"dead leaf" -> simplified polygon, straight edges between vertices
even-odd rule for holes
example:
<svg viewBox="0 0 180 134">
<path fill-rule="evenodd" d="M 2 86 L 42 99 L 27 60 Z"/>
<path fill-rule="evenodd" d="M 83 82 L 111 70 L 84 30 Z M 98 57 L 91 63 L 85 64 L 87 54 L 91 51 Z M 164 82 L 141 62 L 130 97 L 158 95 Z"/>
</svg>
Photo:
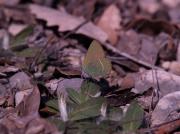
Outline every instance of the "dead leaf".
<svg viewBox="0 0 180 134">
<path fill-rule="evenodd" d="M 36 134 L 40 133 L 47 134 L 63 134 L 59 132 L 58 131 L 56 127 L 54 127 L 56 126 L 46 120 L 41 118 L 35 118 L 27 124 L 26 133 L 27 134 Z"/>
<path fill-rule="evenodd" d="M 154 20 L 148 19 L 144 17 L 138 17 L 134 19 L 130 22 L 129 23 L 126 27 L 128 29 L 136 29 L 136 31 L 150 35 L 157 35 L 162 32 L 164 32 L 170 35 L 172 35 L 176 30 L 177 32 L 178 28 L 177 26 L 166 21 L 160 20 Z"/>
<path fill-rule="evenodd" d="M 156 0 L 139 0 L 139 2 L 140 8 L 141 8 L 149 13 L 153 14 L 154 13 L 160 8 L 160 5 L 158 1 Z"/>
<path fill-rule="evenodd" d="M 180 5 L 180 1 L 178 0 L 170 0 L 172 1 L 166 0 L 162 0 L 163 3 L 168 6 L 172 8 L 176 7 L 179 3 Z"/>
<path fill-rule="evenodd" d="M 135 76 L 133 74 L 129 73 L 122 79 L 122 81 L 120 85 L 122 90 L 125 89 L 129 89 L 133 87 L 134 87 L 135 84 L 134 79 Z"/>
<path fill-rule="evenodd" d="M 151 125 L 153 126 L 161 124 L 167 122 L 177 119 L 179 119 L 180 117 L 180 113 L 178 111 L 180 108 L 180 91 L 176 91 L 178 92 L 175 92 L 168 94 L 162 98 L 160 100 L 156 106 L 152 114 L 151 121 L 152 119 L 152 123 Z"/>
<path fill-rule="evenodd" d="M 104 12 L 97 24 L 101 29 L 107 33 L 108 37 L 108 39 L 111 43 L 111 44 L 115 45 L 117 43 L 118 37 L 118 30 L 122 29 L 121 28 L 120 26 L 121 18 L 119 10 L 115 4 L 113 4 L 109 6 Z"/>
<path fill-rule="evenodd" d="M 179 91 L 180 87 L 180 76 L 175 75 L 162 70 L 148 70 L 150 71 L 145 71 L 138 74 L 136 78 L 135 76 L 135 88 L 131 90 L 133 92 L 139 94 L 141 94 L 151 88 L 156 88 L 156 90 L 159 86 L 159 93 L 160 97 L 162 97 L 170 93 L 177 91 Z M 157 86 L 157 82 L 158 80 L 158 84 Z"/>
<path fill-rule="evenodd" d="M 59 80 L 57 88 L 56 88 L 58 93 L 62 93 L 66 95 L 64 96 L 67 96 L 67 92 L 66 89 L 69 88 L 73 89 L 77 91 L 79 91 L 82 83 L 83 81 L 83 79 L 79 78 L 74 78 L 70 79 L 67 79 Z"/>
<path fill-rule="evenodd" d="M 34 85 L 33 90 L 30 94 L 27 94 L 29 95 L 24 97 L 24 98 L 16 108 L 16 110 L 19 116 L 23 117 L 24 116 L 34 115 L 38 116 L 39 115 L 38 110 L 39 112 L 40 100 L 40 94 L 39 90 L 37 86 L 35 86 Z"/>
<path fill-rule="evenodd" d="M 122 33 L 121 37 L 117 45 L 117 49 L 118 49 L 122 52 L 124 52 L 130 54 L 132 56 L 136 57 L 136 58 L 154 65 L 156 61 L 158 52 L 159 50 L 159 46 L 158 46 L 154 43 L 154 39 L 150 36 L 148 36 L 144 34 L 139 34 L 134 31 L 130 30 L 123 33 Z"/>
<path fill-rule="evenodd" d="M 171 61 L 173 62 L 165 62 L 162 64 L 162 68 L 163 67 L 168 70 L 168 71 L 172 73 L 180 76 L 180 63 L 176 61 Z"/>
<path fill-rule="evenodd" d="M 49 8 L 37 5 L 30 4 L 29 8 L 32 14 L 35 14 L 37 18 L 42 19 L 46 21 L 48 26 L 58 26 L 59 33 L 60 32 L 62 32 L 74 30 L 76 28 L 86 20 L 82 17 L 76 17 L 69 14 L 65 12 L 63 12 Z M 76 31 L 77 34 L 82 34 L 94 39 L 95 39 L 101 42 L 105 42 L 107 39 L 107 34 L 100 29 L 99 27 L 95 26 L 92 22 L 88 22 Z M 54 19 L 55 18 L 57 19 Z"/>
<path fill-rule="evenodd" d="M 19 3 L 20 0 L 13 0 L 9 1 L 5 0 L 0 0 L 0 5 L 14 6 Z"/>
<path fill-rule="evenodd" d="M 23 72 L 19 72 L 14 75 L 9 79 L 11 87 L 13 88 L 17 88 L 18 90 L 22 90 L 31 89 L 33 87 L 30 81 L 30 77 L 25 73 Z"/>
</svg>

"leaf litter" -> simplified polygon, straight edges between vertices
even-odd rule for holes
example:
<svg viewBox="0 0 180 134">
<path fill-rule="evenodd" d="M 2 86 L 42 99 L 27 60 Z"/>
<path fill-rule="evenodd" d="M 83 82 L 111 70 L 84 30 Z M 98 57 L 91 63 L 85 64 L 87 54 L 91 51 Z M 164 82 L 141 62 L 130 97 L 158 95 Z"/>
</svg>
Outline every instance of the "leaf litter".
<svg viewBox="0 0 180 134">
<path fill-rule="evenodd" d="M 2 44 L 0 48 L 0 129 L 2 133 L 13 134 L 34 134 L 38 133 L 47 134 L 71 134 L 100 133 L 105 134 L 128 133 L 176 133 L 179 129 L 179 88 L 180 84 L 179 57 L 179 43 L 180 35 L 179 18 L 180 18 L 178 1 L 174 0 L 170 1 L 164 0 L 160 1 L 156 0 L 118 1 L 98 0 L 86 1 L 78 0 L 60 1 L 52 0 L 46 1 L 40 0 L 24 1 L 14 0 L 8 2 L 4 0 L 0 2 L 0 44 Z"/>
</svg>

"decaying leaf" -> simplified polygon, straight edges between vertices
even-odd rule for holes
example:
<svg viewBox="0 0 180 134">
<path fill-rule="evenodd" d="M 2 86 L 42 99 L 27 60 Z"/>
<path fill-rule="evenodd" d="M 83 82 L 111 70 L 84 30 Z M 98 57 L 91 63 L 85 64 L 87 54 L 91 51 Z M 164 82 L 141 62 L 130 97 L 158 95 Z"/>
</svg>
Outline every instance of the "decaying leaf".
<svg viewBox="0 0 180 134">
<path fill-rule="evenodd" d="M 177 92 L 170 93 L 165 96 L 162 98 L 160 100 L 156 106 L 152 114 L 151 121 L 152 119 L 152 123 L 151 125 L 153 126 L 168 122 L 173 120 L 178 119 L 180 118 L 180 113 L 178 112 L 180 108 L 180 91 L 175 91 Z"/>
<path fill-rule="evenodd" d="M 140 94 L 147 90 L 151 88 L 159 88 L 158 92 L 159 92 L 160 97 L 162 97 L 167 94 L 170 93 L 177 91 L 179 91 L 180 87 L 180 77 L 171 73 L 165 72 L 167 71 L 159 70 L 147 70 L 149 71 L 145 71 L 141 73 L 136 77 L 135 83 L 135 87 L 132 91 L 132 92 Z"/>
<path fill-rule="evenodd" d="M 30 11 L 34 14 L 35 14 L 37 18 L 42 19 L 46 21 L 48 26 L 58 26 L 59 28 L 58 27 L 59 32 L 71 31 L 72 30 L 76 28 L 86 20 L 82 17 L 76 17 L 69 14 L 65 12 L 63 12 L 49 8 L 37 5 L 33 5 L 33 4 L 29 6 Z M 107 34 L 100 29 L 99 27 L 95 26 L 92 22 L 88 22 L 75 32 L 78 34 L 82 34 L 94 39 L 98 40 L 101 42 L 105 42 L 107 39 Z M 52 18 L 56 18 L 57 19 L 52 19 Z"/>
<path fill-rule="evenodd" d="M 108 37 L 108 39 L 111 43 L 112 44 L 114 45 L 117 41 L 118 39 L 118 30 L 120 30 L 120 26 L 121 18 L 119 10 L 115 4 L 110 5 L 107 9 L 106 9 L 98 22 L 98 24 L 97 24 L 101 29 L 107 33 Z"/>
<path fill-rule="evenodd" d="M 29 95 L 24 97 L 24 98 L 16 108 L 16 110 L 19 115 L 20 116 L 24 117 L 30 115 L 34 115 L 38 116 L 39 115 L 38 110 L 39 112 L 40 100 L 40 95 L 39 90 L 37 86 L 35 86 L 34 85 L 33 90 Z"/>
<path fill-rule="evenodd" d="M 64 93 L 66 97 L 67 95 L 67 91 L 65 90 L 69 88 L 74 89 L 79 92 L 80 90 L 81 85 L 83 81 L 83 79 L 79 78 L 74 78 L 70 79 L 65 79 L 59 80 L 53 84 L 55 84 L 55 87 L 53 88 L 56 88 L 51 90 L 57 90 L 57 92 L 62 93 Z M 56 85 L 57 82 L 58 85 Z"/>
<path fill-rule="evenodd" d="M 23 72 L 19 72 L 17 73 L 10 78 L 10 84 L 12 88 L 16 88 L 22 91 L 22 90 L 31 89 L 32 89 L 33 85 L 32 86 L 30 79 L 31 81 L 30 77 L 25 73 Z"/>
</svg>

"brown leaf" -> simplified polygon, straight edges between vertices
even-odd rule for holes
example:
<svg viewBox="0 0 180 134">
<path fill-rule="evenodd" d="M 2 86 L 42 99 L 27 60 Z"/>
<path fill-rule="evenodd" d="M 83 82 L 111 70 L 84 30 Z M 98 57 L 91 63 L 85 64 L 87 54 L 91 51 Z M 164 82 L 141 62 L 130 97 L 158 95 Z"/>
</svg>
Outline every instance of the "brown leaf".
<svg viewBox="0 0 180 134">
<path fill-rule="evenodd" d="M 97 24 L 102 30 L 106 32 L 108 36 L 108 40 L 113 44 L 116 44 L 118 39 L 118 29 L 119 31 L 121 27 L 120 26 L 121 18 L 119 10 L 115 4 L 113 4 L 109 6 L 104 12 Z"/>
<path fill-rule="evenodd" d="M 9 1 L 5 0 L 0 0 L 0 5 L 3 5 L 14 6 L 19 3 L 20 0 L 13 0 Z"/>
<path fill-rule="evenodd" d="M 157 56 L 159 49 L 159 48 L 154 42 L 153 38 L 150 36 L 145 35 L 143 34 L 139 34 L 134 31 L 130 30 L 123 33 L 122 32 L 121 38 L 118 43 L 117 48 L 122 52 L 128 53 L 130 55 L 135 57 L 140 60 L 147 62 L 154 65 L 156 61 Z"/>
<path fill-rule="evenodd" d="M 41 118 L 35 118 L 27 124 L 26 133 L 27 134 L 37 134 L 35 133 L 39 134 L 37 133 L 50 134 L 60 134 L 62 133 L 58 132 L 57 128 L 55 127 L 56 126 L 46 120 Z"/>
<path fill-rule="evenodd" d="M 162 97 L 170 93 L 177 91 L 179 91 L 180 87 L 180 77 L 176 75 L 172 74 L 162 70 L 148 70 L 150 71 L 145 71 L 141 73 L 138 74 L 140 75 L 136 77 L 135 82 L 135 89 L 132 90 L 132 92 L 139 94 L 140 94 L 146 91 L 151 88 L 158 88 L 159 86 L 160 92 L 159 90 L 160 97 Z M 158 80 L 158 84 L 157 82 Z"/>
<path fill-rule="evenodd" d="M 59 33 L 60 32 L 62 32 L 74 30 L 76 28 L 84 22 L 85 22 L 85 19 L 82 17 L 76 17 L 69 14 L 65 12 L 60 11 L 53 9 L 41 6 L 35 5 L 33 5 L 33 4 L 29 6 L 29 8 L 32 14 L 35 14 L 37 18 L 42 19 L 46 21 L 48 26 L 58 26 Z M 76 31 L 77 34 L 82 34 L 94 39 L 95 39 L 101 42 L 105 42 L 107 39 L 107 34 L 100 29 L 99 27 L 95 26 L 92 22 L 88 22 Z"/>
<path fill-rule="evenodd" d="M 153 126 L 161 124 L 167 122 L 177 119 L 179 119 L 180 118 L 180 114 L 178 113 L 178 109 L 180 109 L 180 91 L 176 91 L 178 92 L 174 92 L 169 94 L 165 96 L 161 99 L 160 100 L 156 106 L 152 114 L 151 121 L 152 119 L 152 123 L 151 125 Z"/>
<path fill-rule="evenodd" d="M 51 93 L 56 91 L 56 89 L 58 93 L 62 93 L 66 95 L 67 97 L 67 93 L 66 89 L 69 88 L 71 88 L 77 90 L 79 90 L 83 81 L 83 79 L 79 78 L 73 78 L 71 79 L 66 79 L 52 80 L 48 83 L 46 85 Z"/>
<path fill-rule="evenodd" d="M 152 35 L 156 35 L 162 32 L 164 32 L 170 35 L 172 35 L 176 30 L 177 32 L 178 28 L 177 26 L 166 21 L 160 20 L 154 20 L 148 19 L 144 17 L 138 17 L 134 19 L 130 22 L 129 23 L 126 28 L 129 29 L 136 29 L 138 32 L 147 34 Z"/>
<path fill-rule="evenodd" d="M 14 75 L 9 79 L 11 87 L 14 88 L 16 88 L 20 90 L 31 89 L 33 87 L 30 81 L 30 77 L 25 73 L 23 72 L 19 72 Z"/>
<path fill-rule="evenodd" d="M 34 115 L 38 116 L 39 107 L 40 103 L 40 95 L 39 90 L 37 86 L 34 86 L 33 90 L 29 95 L 24 97 L 23 101 L 20 102 L 20 103 L 16 108 L 17 111 L 20 116 L 23 116 Z"/>
</svg>

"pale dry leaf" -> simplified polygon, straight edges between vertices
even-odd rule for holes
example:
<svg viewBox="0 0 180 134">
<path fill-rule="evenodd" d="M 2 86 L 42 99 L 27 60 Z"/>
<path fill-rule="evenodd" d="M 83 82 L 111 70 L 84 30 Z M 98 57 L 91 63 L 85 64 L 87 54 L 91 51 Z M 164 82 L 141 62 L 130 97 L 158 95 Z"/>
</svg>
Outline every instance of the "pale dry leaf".
<svg viewBox="0 0 180 134">
<path fill-rule="evenodd" d="M 79 91 L 82 83 L 83 81 L 83 79 L 79 78 L 74 78 L 70 79 L 65 79 L 59 80 L 57 87 L 57 93 L 61 93 L 65 95 L 66 96 L 67 96 L 67 92 L 66 89 L 71 88 L 77 91 Z"/>
<path fill-rule="evenodd" d="M 102 30 L 106 32 L 108 36 L 108 40 L 113 44 L 115 44 L 117 42 L 118 38 L 118 30 L 122 29 L 121 28 L 120 26 L 121 18 L 119 10 L 115 4 L 113 4 L 109 6 L 104 12 L 97 24 Z"/>
<path fill-rule="evenodd" d="M 150 70 L 142 72 L 136 77 L 135 78 L 135 88 L 131 90 L 131 91 L 135 93 L 140 94 L 146 91 L 151 88 L 156 88 L 156 90 L 159 86 L 159 91 L 160 97 L 162 97 L 170 93 L 177 91 L 179 91 L 180 87 L 180 76 L 175 75 L 162 70 Z"/>
<path fill-rule="evenodd" d="M 86 21 L 83 17 L 76 17 L 69 14 L 68 13 L 46 7 L 33 4 L 29 5 L 29 7 L 32 14 L 35 14 L 38 19 L 42 19 L 46 21 L 48 26 L 58 26 L 59 33 L 60 32 L 70 31 L 73 30 Z M 95 39 L 101 42 L 105 42 L 107 39 L 107 34 L 98 27 L 91 22 L 88 22 L 76 31 L 77 34 L 82 34 L 94 39 Z"/>
<path fill-rule="evenodd" d="M 157 12 L 157 11 L 160 7 L 159 1 L 158 3 L 157 0 L 139 0 L 139 4 L 142 9 L 152 14 L 156 12 Z"/>
<path fill-rule="evenodd" d="M 11 1 L 7 0 L 0 0 L 0 5 L 14 6 L 14 5 L 18 4 L 20 0 L 9 0 Z"/>
<path fill-rule="evenodd" d="M 158 125 L 163 123 L 168 122 L 172 120 L 180 118 L 180 113 L 178 113 L 178 111 L 180 108 L 180 91 L 176 91 L 176 92 L 171 93 L 165 96 L 161 99 L 160 100 L 156 106 L 152 114 L 152 115 L 151 119 L 152 123 L 151 125 L 153 126 Z"/>
<path fill-rule="evenodd" d="M 27 95 L 29 96 L 24 96 L 23 101 L 21 101 L 19 105 L 16 108 L 16 109 L 21 117 L 23 117 L 31 115 L 36 115 L 38 118 L 39 113 L 38 110 L 39 112 L 40 100 L 40 94 L 39 90 L 37 86 L 35 86 L 34 85 L 33 90 L 30 94 Z"/>
<path fill-rule="evenodd" d="M 169 7 L 173 8 L 177 6 L 179 3 L 180 5 L 180 1 L 178 0 L 162 0 L 163 3 Z"/>
<path fill-rule="evenodd" d="M 180 62 L 174 61 L 170 62 L 164 62 L 162 65 L 163 68 L 168 69 L 168 71 L 172 73 L 180 76 Z"/>
<path fill-rule="evenodd" d="M 31 89 L 33 86 L 30 81 L 30 77 L 25 73 L 23 72 L 19 72 L 17 73 L 11 77 L 10 76 L 9 82 L 10 80 L 10 84 L 12 88 L 17 88 L 18 90 L 22 90 Z"/>
</svg>

